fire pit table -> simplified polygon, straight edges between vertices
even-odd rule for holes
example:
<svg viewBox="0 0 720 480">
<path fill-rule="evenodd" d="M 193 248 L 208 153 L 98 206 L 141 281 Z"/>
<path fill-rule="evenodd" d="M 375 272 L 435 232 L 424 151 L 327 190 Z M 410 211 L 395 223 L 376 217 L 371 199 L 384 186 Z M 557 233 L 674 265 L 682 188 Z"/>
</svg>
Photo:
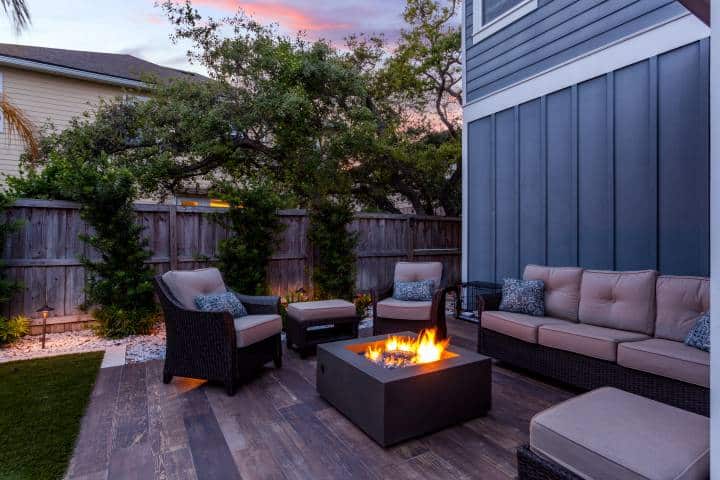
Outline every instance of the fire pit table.
<svg viewBox="0 0 720 480">
<path fill-rule="evenodd" d="M 439 359 L 428 361 L 422 358 L 425 350 L 430 349 L 423 340 L 424 333 L 403 332 L 398 334 L 362 338 L 319 345 L 317 359 L 317 391 L 325 399 L 380 445 L 384 447 L 484 415 L 491 409 L 491 358 L 453 345 L 440 345 L 440 353 L 432 352 Z M 415 344 L 415 363 L 408 353 L 408 344 Z"/>
</svg>

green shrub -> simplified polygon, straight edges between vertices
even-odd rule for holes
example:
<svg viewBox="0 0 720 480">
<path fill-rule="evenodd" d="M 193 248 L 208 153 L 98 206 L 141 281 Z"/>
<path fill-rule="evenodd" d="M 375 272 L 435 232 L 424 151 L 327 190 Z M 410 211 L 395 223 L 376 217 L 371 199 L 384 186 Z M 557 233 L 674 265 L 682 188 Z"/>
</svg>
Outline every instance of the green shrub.
<svg viewBox="0 0 720 480">
<path fill-rule="evenodd" d="M 19 315 L 10 318 L 0 317 L 0 345 L 9 344 L 19 339 L 29 333 L 30 326 L 30 322 L 27 317 Z"/>
<path fill-rule="evenodd" d="M 146 334 L 157 320 L 157 307 L 154 300 L 153 271 L 145 262 L 151 257 L 147 249 L 147 241 L 141 238 L 142 226 L 137 223 L 132 203 L 136 196 L 134 181 L 129 171 L 117 168 L 98 173 L 80 189 L 79 199 L 82 203 L 80 216 L 92 229 L 92 233 L 80 235 L 81 239 L 96 250 L 100 256 L 99 261 L 84 256 L 81 261 L 87 272 L 85 291 L 86 299 L 83 308 L 90 310 L 101 334 L 114 338 L 135 334 Z"/>
<path fill-rule="evenodd" d="M 318 251 L 318 255 L 312 274 L 312 280 L 318 290 L 318 296 L 322 298 L 340 298 L 351 300 L 354 296 L 355 289 L 356 259 L 355 249 L 357 242 L 357 235 L 348 231 L 348 227 L 354 218 L 353 204 L 349 198 L 343 197 L 338 199 L 326 197 L 314 201 L 309 210 L 310 229 L 308 235 L 310 240 Z"/>
<path fill-rule="evenodd" d="M 218 266 L 222 272 L 225 282 L 233 289 L 244 294 L 259 295 L 267 293 L 268 289 L 266 274 L 269 261 L 278 243 L 278 235 L 285 227 L 276 213 L 283 205 L 281 198 L 270 184 L 258 183 L 245 188 L 239 188 L 230 184 L 222 184 L 215 189 L 213 196 L 229 203 L 230 207 L 226 212 L 214 216 L 215 220 L 224 226 L 231 234 L 229 238 L 223 240 L 219 243 Z"/>
</svg>

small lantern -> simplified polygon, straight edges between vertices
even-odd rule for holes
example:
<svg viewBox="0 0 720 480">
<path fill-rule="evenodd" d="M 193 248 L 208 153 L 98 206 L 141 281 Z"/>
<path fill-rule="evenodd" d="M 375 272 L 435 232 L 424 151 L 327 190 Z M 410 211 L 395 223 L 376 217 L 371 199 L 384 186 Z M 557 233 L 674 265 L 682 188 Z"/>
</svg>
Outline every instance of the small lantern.
<svg viewBox="0 0 720 480">
<path fill-rule="evenodd" d="M 47 320 L 50 312 L 55 310 L 47 304 L 37 310 L 37 313 L 41 313 L 43 321 L 42 340 L 42 349 L 46 348 L 45 347 L 46 327 Z"/>
</svg>

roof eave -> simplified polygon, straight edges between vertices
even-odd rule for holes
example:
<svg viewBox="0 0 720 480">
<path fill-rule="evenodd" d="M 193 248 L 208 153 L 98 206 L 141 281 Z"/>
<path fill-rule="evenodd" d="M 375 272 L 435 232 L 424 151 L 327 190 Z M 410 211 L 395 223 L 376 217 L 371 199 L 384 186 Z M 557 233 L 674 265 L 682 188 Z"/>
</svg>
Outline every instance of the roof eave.
<svg viewBox="0 0 720 480">
<path fill-rule="evenodd" d="M 151 89 L 150 85 L 144 82 L 110 75 L 96 73 L 29 60 L 2 55 L 0 55 L 0 66 L 5 66 L 66 77 L 123 87 L 146 90 Z"/>
</svg>

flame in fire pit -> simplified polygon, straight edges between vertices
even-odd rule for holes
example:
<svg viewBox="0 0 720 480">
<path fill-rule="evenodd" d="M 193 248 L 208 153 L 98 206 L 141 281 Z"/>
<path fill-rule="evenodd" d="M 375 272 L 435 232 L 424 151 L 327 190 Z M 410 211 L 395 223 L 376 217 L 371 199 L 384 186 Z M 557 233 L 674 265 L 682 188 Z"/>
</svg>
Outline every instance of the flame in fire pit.
<svg viewBox="0 0 720 480">
<path fill-rule="evenodd" d="M 391 336 L 382 344 L 378 346 L 370 346 L 365 353 L 365 357 L 375 363 L 387 368 L 395 368 L 432 362 L 440 360 L 449 343 L 448 339 L 440 341 L 436 340 L 437 334 L 436 329 L 427 329 L 421 331 L 417 338 L 396 336 Z"/>
</svg>

